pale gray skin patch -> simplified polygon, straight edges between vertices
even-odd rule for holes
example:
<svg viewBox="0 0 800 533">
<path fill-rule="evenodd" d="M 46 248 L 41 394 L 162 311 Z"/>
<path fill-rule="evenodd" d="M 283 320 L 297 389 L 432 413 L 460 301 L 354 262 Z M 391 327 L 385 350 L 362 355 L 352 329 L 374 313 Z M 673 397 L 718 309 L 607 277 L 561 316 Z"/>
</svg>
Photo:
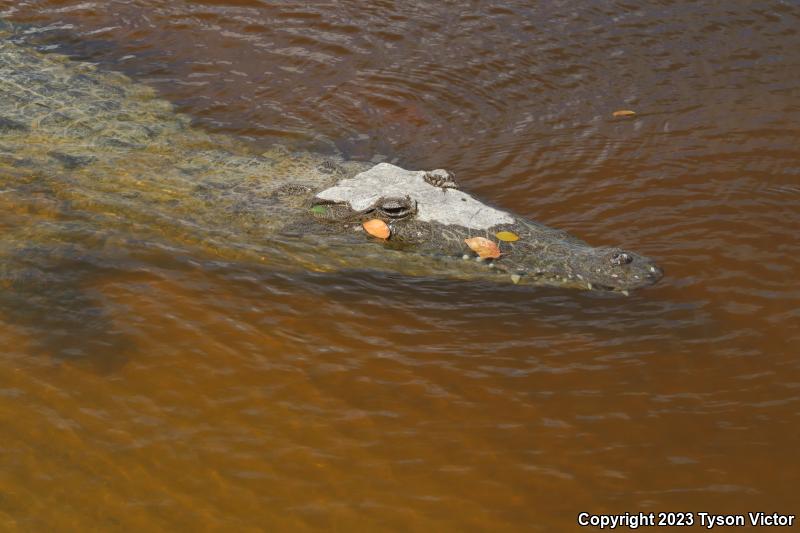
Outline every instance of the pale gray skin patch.
<svg viewBox="0 0 800 533">
<path fill-rule="evenodd" d="M 362 211 L 371 207 L 381 198 L 403 198 L 407 196 L 417 202 L 417 219 L 421 221 L 435 222 L 445 225 L 455 225 L 477 230 L 485 230 L 501 224 L 512 224 L 516 221 L 509 213 L 488 206 L 462 191 L 455 189 L 443 189 L 427 183 L 424 178 L 425 171 L 411 171 L 386 163 L 381 163 L 351 178 L 341 180 L 336 185 L 317 194 L 319 199 L 335 202 L 346 202 L 355 211 Z"/>
</svg>

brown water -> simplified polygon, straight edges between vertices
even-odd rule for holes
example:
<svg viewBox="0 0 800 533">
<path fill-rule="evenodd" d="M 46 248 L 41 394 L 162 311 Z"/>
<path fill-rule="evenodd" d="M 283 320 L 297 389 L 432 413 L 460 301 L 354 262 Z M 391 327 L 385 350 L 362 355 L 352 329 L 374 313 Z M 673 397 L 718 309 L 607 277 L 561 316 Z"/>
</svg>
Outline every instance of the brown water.
<svg viewBox="0 0 800 533">
<path fill-rule="evenodd" d="M 413 279 L 371 272 L 284 274 L 243 263 L 176 267 L 165 254 L 144 265 L 82 265 L 53 271 L 68 296 L 25 303 L 26 315 L 5 307 L 0 324 L 0 522 L 3 530 L 251 530 L 554 531 L 574 529 L 577 513 L 657 511 L 800 513 L 800 357 L 800 5 L 791 1 L 663 2 L 395 2 L 375 0 L 307 4 L 241 0 L 1 1 L 0 16 L 35 25 L 37 42 L 150 83 L 207 129 L 244 137 L 259 147 L 281 143 L 415 168 L 454 169 L 465 188 L 503 207 L 601 244 L 621 244 L 658 259 L 668 274 L 657 287 L 623 298 L 586 293 Z M 635 118 L 612 118 L 617 109 L 635 109 Z M 23 221 L 32 225 L 41 221 L 35 209 Z"/>
</svg>

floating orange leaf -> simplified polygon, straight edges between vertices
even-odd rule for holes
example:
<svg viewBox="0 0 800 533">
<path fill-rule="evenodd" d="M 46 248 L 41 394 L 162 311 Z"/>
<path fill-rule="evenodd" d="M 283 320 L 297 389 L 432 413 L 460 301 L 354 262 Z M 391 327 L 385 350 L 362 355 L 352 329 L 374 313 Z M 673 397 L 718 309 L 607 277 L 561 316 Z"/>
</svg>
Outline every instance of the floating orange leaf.
<svg viewBox="0 0 800 533">
<path fill-rule="evenodd" d="M 382 239 L 388 239 L 391 232 L 389 226 L 383 221 L 379 219 L 371 219 L 371 220 L 364 222 L 363 225 L 364 230 L 370 235 Z"/>
<path fill-rule="evenodd" d="M 636 115 L 636 112 L 632 110 L 617 110 L 612 113 L 612 116 L 617 117 L 627 117 Z"/>
<path fill-rule="evenodd" d="M 483 237 L 472 237 L 463 241 L 482 258 L 498 258 L 501 254 L 500 250 L 496 243 Z"/>
<path fill-rule="evenodd" d="M 508 242 L 513 242 L 519 240 L 519 236 L 512 232 L 508 231 L 500 231 L 494 235 L 501 241 Z"/>
</svg>

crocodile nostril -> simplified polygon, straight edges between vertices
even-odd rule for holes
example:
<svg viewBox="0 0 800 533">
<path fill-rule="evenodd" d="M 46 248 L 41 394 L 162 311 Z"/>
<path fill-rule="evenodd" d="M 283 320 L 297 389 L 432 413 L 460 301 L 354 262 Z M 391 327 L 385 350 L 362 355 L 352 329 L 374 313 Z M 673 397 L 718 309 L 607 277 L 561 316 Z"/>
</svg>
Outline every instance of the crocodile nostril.
<svg viewBox="0 0 800 533">
<path fill-rule="evenodd" d="M 611 257 L 611 263 L 616 266 L 619 266 L 625 264 L 629 264 L 633 261 L 633 257 L 629 254 L 625 252 L 614 252 Z"/>
</svg>

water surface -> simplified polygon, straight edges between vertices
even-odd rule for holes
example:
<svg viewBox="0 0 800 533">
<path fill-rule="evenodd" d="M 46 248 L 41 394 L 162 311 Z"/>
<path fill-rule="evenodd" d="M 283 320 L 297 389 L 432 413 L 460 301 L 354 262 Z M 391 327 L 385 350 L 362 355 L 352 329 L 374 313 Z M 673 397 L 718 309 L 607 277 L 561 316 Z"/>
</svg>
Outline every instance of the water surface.
<svg viewBox="0 0 800 533">
<path fill-rule="evenodd" d="M 0 16 L 24 23 L 37 46 L 116 69 L 152 86 L 206 130 L 238 136 L 263 149 L 277 142 L 366 161 L 390 161 L 408 168 L 449 168 L 472 194 L 541 222 L 570 231 L 596 245 L 622 245 L 656 258 L 668 274 L 659 285 L 626 298 L 578 292 L 438 281 L 359 271 L 332 274 L 275 272 L 247 262 L 186 262 L 154 251 L 134 262 L 49 262 L 47 253 L 30 260 L 53 275 L 60 292 L 0 300 L 0 458 L 0 519 L 7 530 L 253 530 L 554 531 L 571 529 L 578 512 L 673 511 L 797 513 L 798 449 L 800 445 L 800 244 L 800 8 L 795 2 L 424 2 L 369 1 L 290 3 L 243 0 L 2 1 Z M 32 197 L 27 206 L 4 206 L 3 227 L 36 227 L 49 212 Z M 632 119 L 611 116 L 618 109 L 636 110 Z"/>
</svg>

